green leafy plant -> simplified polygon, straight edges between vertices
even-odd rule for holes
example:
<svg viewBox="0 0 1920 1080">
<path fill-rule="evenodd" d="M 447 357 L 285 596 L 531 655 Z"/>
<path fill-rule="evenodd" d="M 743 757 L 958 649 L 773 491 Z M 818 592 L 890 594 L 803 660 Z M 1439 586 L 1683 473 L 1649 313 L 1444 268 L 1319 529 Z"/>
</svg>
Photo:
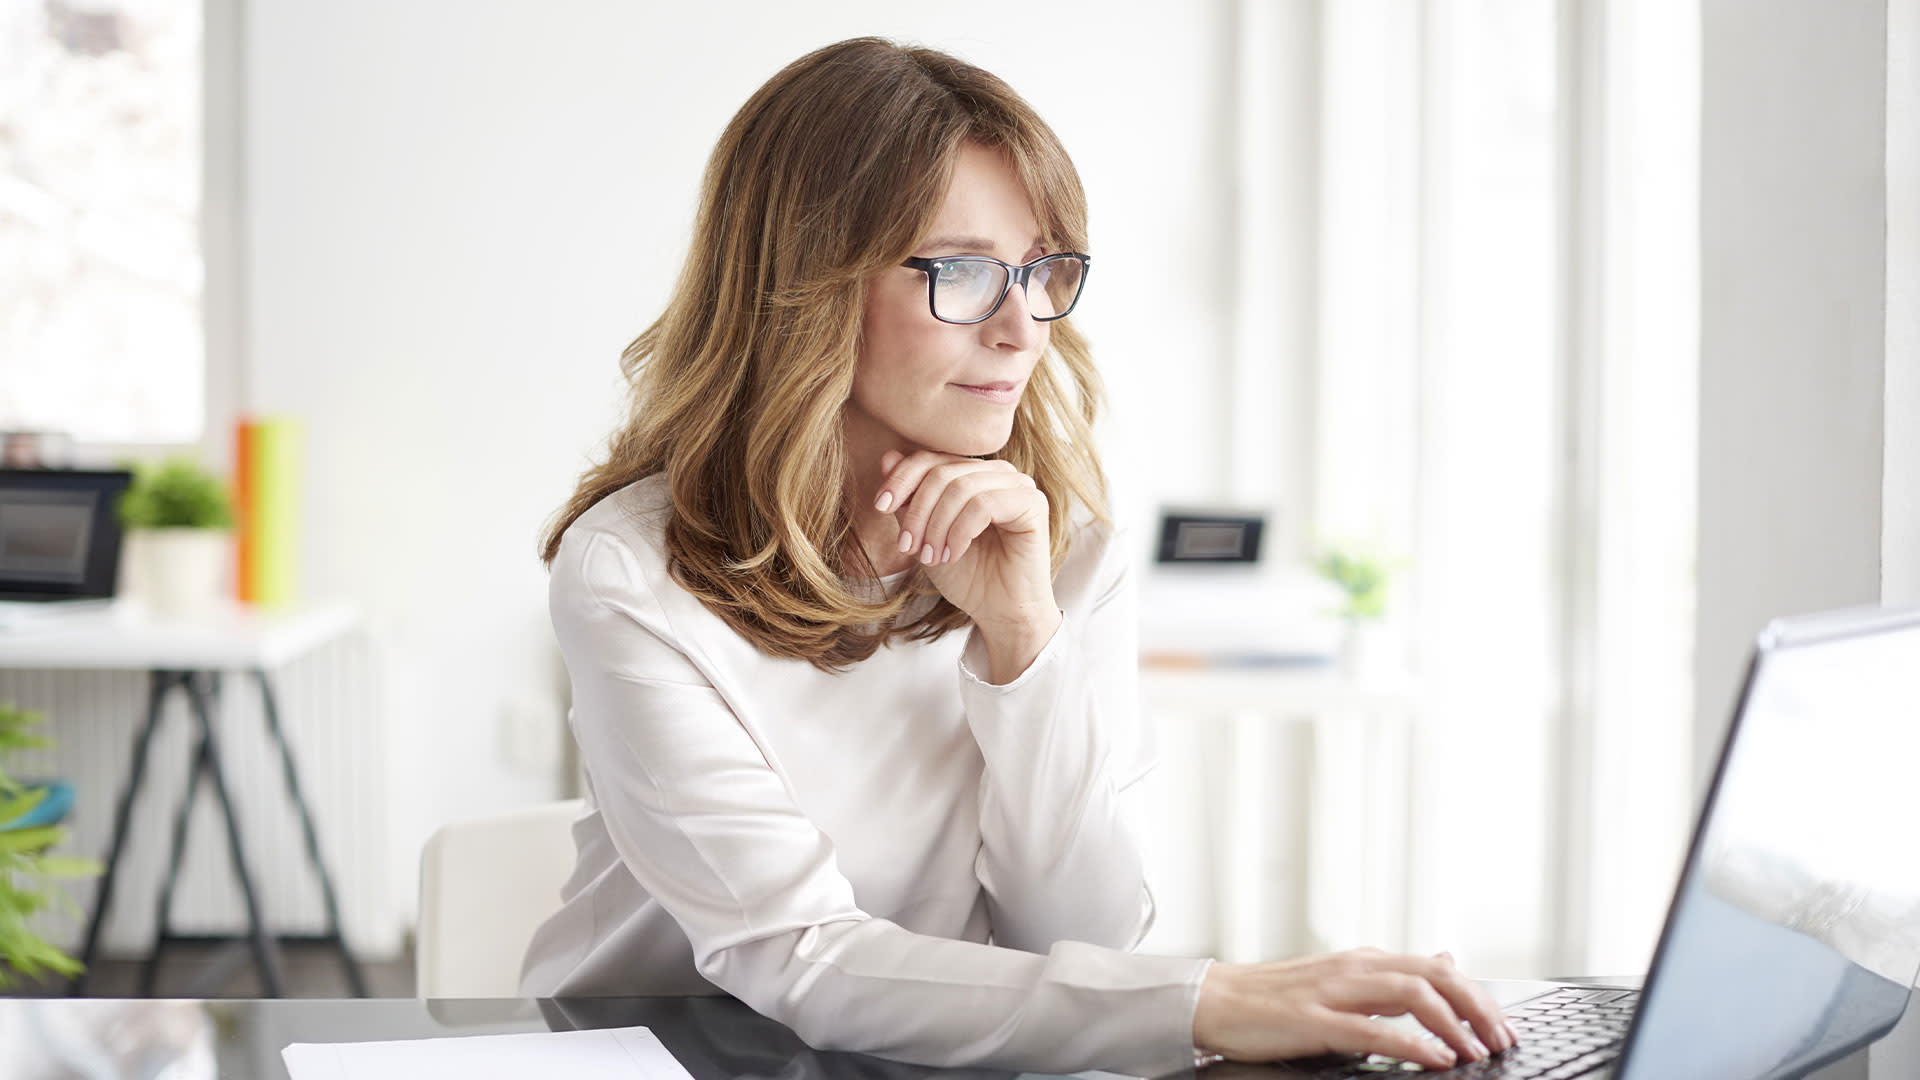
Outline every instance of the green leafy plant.
<svg viewBox="0 0 1920 1080">
<path fill-rule="evenodd" d="M 1391 567 L 1384 558 L 1337 547 L 1328 547 L 1314 560 L 1314 568 L 1323 577 L 1339 588 L 1345 597 L 1344 606 L 1336 613 L 1349 621 L 1377 620 L 1384 615 L 1386 594 L 1391 575 Z"/>
<path fill-rule="evenodd" d="M 51 746 L 51 740 L 30 730 L 44 720 L 40 714 L 0 703 L 0 989 L 15 986 L 24 978 L 36 981 L 49 972 L 70 977 L 83 970 L 78 961 L 40 937 L 29 925 L 31 918 L 57 901 L 69 912 L 78 915 L 78 906 L 52 881 L 88 877 L 99 874 L 101 866 L 92 860 L 47 853 L 64 838 L 65 830 L 57 825 L 11 827 L 43 802 L 51 789 L 24 785 L 5 771 L 4 758 L 17 751 Z"/>
<path fill-rule="evenodd" d="M 121 523 L 130 528 L 158 528 L 177 527 L 211 529 L 227 529 L 233 525 L 232 503 L 225 484 L 192 460 L 175 458 L 156 465 L 134 465 L 134 481 L 121 498 L 118 508 Z"/>
</svg>

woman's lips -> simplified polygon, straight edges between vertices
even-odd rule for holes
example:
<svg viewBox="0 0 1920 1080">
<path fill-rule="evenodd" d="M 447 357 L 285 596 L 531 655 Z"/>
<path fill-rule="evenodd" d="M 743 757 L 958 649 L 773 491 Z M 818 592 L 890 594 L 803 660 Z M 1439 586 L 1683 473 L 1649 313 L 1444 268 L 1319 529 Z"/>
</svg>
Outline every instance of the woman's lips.
<svg viewBox="0 0 1920 1080">
<path fill-rule="evenodd" d="M 1004 404 L 1012 404 L 1018 401 L 1021 385 L 1013 382 L 1000 381 L 982 384 L 949 384 L 984 400 Z"/>
</svg>

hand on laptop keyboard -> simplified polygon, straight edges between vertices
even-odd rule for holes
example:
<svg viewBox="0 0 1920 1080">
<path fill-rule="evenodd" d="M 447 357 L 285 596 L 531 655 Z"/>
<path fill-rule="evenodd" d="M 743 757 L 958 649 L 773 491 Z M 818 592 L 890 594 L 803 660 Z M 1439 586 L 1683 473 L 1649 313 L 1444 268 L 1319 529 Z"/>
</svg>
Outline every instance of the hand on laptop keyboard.
<svg viewBox="0 0 1920 1080">
<path fill-rule="evenodd" d="M 1194 1020 L 1195 1046 L 1233 1060 L 1268 1061 L 1330 1053 L 1387 1055 L 1438 1070 L 1481 1060 L 1512 1047 L 1516 1038 L 1499 1007 L 1485 991 L 1459 971 L 1449 954 L 1419 957 L 1362 949 L 1307 959 L 1255 964 L 1212 964 L 1203 982 Z M 1409 1013 L 1437 1038 L 1377 1019 Z"/>
<path fill-rule="evenodd" d="M 1528 1041 L 1485 1061 L 1462 1064 L 1445 1075 L 1462 1080 L 1575 1080 L 1593 1075 L 1618 1057 L 1640 993 L 1622 989 L 1565 987 L 1514 1006 L 1506 1022 Z M 1304 1065 L 1316 1080 L 1343 1080 L 1424 1070 L 1421 1066 L 1389 1055 L 1373 1054 L 1362 1060 L 1350 1059 Z"/>
</svg>

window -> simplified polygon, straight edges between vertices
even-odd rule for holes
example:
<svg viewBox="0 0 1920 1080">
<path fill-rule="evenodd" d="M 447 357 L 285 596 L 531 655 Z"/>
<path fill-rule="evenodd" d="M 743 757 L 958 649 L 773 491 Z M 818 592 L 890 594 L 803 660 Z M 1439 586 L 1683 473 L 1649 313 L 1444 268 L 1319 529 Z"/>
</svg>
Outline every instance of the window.
<svg viewBox="0 0 1920 1080">
<path fill-rule="evenodd" d="M 204 270 L 200 237 L 202 177 L 202 7 L 198 0 L 105 0 L 81 4 L 52 0 L 0 0 L 0 428 L 64 431 L 80 442 L 117 443 L 196 443 L 205 425 Z"/>
<path fill-rule="evenodd" d="M 1427 709 L 1421 725 L 1405 940 L 1383 940 L 1391 927 L 1327 926 L 1320 944 L 1452 948 L 1473 970 L 1497 976 L 1643 968 L 1673 881 L 1688 816 L 1696 350 L 1697 7 L 1651 0 L 1552 5 L 1530 0 L 1442 0 L 1398 5 L 1361 1 L 1324 7 L 1317 461 L 1313 503 L 1319 531 L 1404 553 L 1409 569 L 1397 602 Z"/>
</svg>

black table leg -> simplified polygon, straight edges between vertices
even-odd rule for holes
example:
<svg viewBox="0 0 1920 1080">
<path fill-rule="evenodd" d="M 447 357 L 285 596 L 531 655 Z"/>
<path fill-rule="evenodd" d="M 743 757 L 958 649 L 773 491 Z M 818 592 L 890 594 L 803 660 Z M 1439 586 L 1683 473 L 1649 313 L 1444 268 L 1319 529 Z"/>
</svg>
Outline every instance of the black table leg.
<svg viewBox="0 0 1920 1080">
<path fill-rule="evenodd" d="M 206 771 L 225 818 L 230 856 L 247 911 L 250 940 L 266 997 L 281 997 L 284 993 L 277 960 L 276 944 L 267 933 L 250 870 L 245 855 L 236 814 L 227 789 L 208 701 L 209 695 L 196 680 L 189 678 L 184 683 L 202 733 L 204 752 L 207 758 Z"/>
<path fill-rule="evenodd" d="M 144 776 L 151 741 L 159 720 L 167 691 L 178 677 L 175 673 L 155 671 L 151 675 L 147 720 L 136 735 L 131 770 L 119 800 L 109 851 L 96 896 L 80 960 L 85 967 L 68 985 L 69 996 L 83 996 L 88 973 L 97 957 L 99 939 L 111 902 L 116 875 L 129 828 L 132 807 Z"/>
<path fill-rule="evenodd" d="M 162 950 L 170 941 L 247 941 L 267 997 L 281 997 L 285 991 L 278 960 L 278 937 L 267 931 L 253 875 L 243 849 L 237 815 L 226 783 L 215 731 L 214 712 L 221 685 L 219 672 L 152 671 L 146 721 L 136 735 L 132 767 L 118 803 L 114 829 L 81 956 L 82 964 L 90 967 L 97 957 L 99 942 L 113 895 L 113 888 L 130 829 L 132 810 L 145 775 L 150 749 L 168 693 L 176 686 L 184 690 L 200 736 L 184 794 L 175 818 L 167 876 L 157 901 L 154 942 L 140 976 L 141 995 L 152 995 Z M 243 939 L 176 936 L 170 929 L 172 903 L 184 857 L 192 806 L 203 774 L 211 782 L 225 825 L 230 856 L 248 914 L 248 932 Z M 277 703 L 264 668 L 252 671 L 260 687 L 265 721 L 278 749 L 289 796 L 301 822 L 306 850 L 319 880 L 328 921 L 327 934 L 288 939 L 334 947 L 341 958 L 352 994 L 369 997 L 365 975 L 344 938 L 337 896 L 320 851 L 313 819 L 298 783 L 296 766 L 279 721 Z M 84 969 L 68 986 L 70 996 L 84 994 L 87 974 Z"/>
<path fill-rule="evenodd" d="M 183 858 L 191 812 L 200 780 L 208 765 L 210 748 L 203 738 L 199 743 L 190 769 L 186 787 L 175 820 L 167 875 L 158 899 L 155 922 L 156 932 L 151 950 L 143 967 L 137 994 L 141 997 L 152 997 L 156 986 L 160 956 L 171 935 L 170 926 L 171 907 Z"/>
<path fill-rule="evenodd" d="M 286 786 L 301 823 L 307 852 L 320 884 L 327 918 L 327 937 L 337 947 L 351 991 L 356 998 L 370 996 L 361 966 L 345 942 L 335 890 L 321 854 L 314 824 L 298 782 L 297 772 L 290 749 L 279 722 L 276 699 L 265 669 L 255 669 L 253 673 L 261 691 L 263 711 L 269 731 L 279 750 Z"/>
</svg>

